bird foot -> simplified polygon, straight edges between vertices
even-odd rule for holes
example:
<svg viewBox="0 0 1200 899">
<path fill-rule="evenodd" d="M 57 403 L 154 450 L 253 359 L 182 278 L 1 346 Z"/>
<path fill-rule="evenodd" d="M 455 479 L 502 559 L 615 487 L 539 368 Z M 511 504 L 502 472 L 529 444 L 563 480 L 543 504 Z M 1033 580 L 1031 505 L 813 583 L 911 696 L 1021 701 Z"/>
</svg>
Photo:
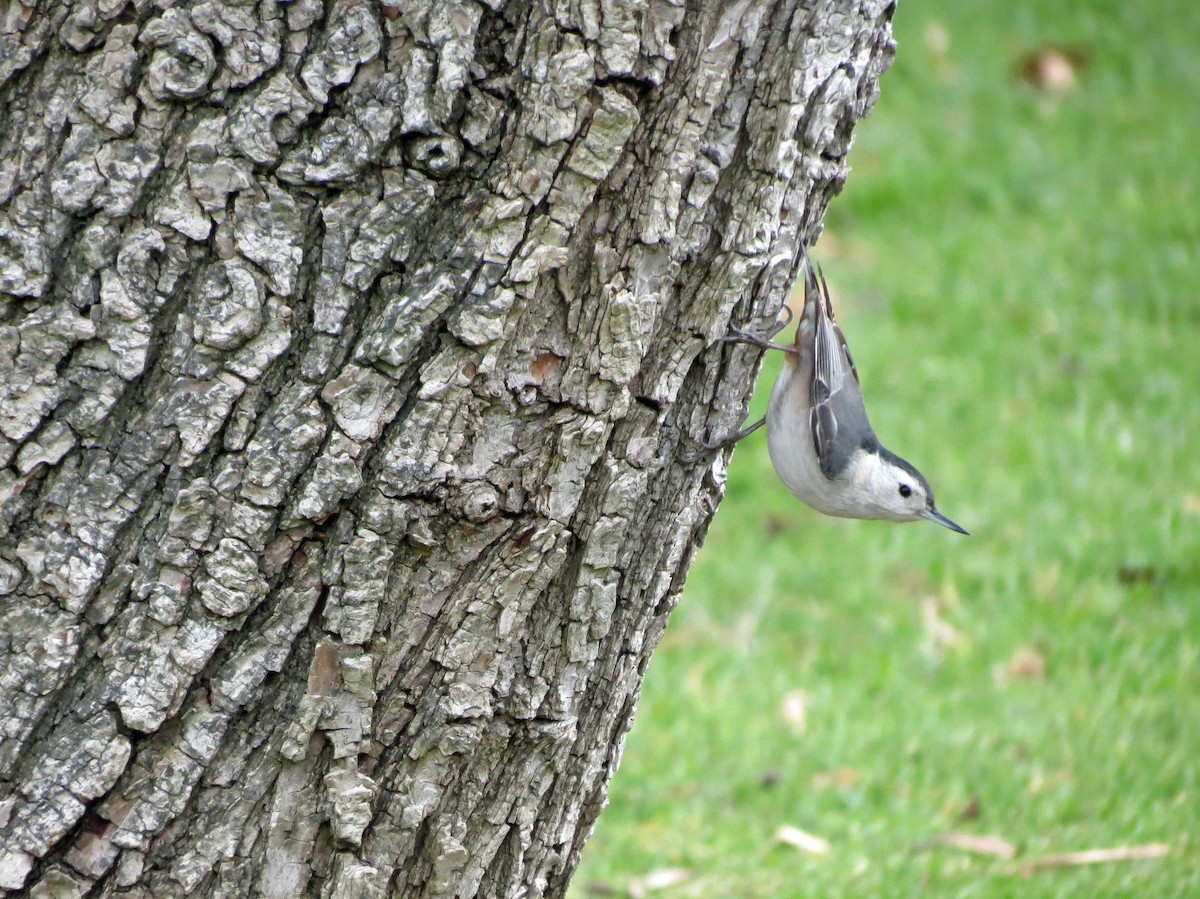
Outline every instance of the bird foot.
<svg viewBox="0 0 1200 899">
<path fill-rule="evenodd" d="M 747 427 L 740 429 L 717 439 L 699 443 L 700 449 L 681 457 L 684 464 L 692 464 L 726 447 L 734 444 L 760 428 L 766 423 L 764 418 Z"/>
<path fill-rule="evenodd" d="M 790 324 L 794 314 L 789 307 L 784 306 L 783 310 L 786 314 L 782 321 L 777 320 L 773 322 L 771 328 L 765 337 L 756 334 L 749 330 L 732 325 L 728 328 L 730 332 L 721 338 L 722 342 L 735 343 L 742 343 L 756 346 L 763 349 L 777 349 L 790 352 L 793 348 L 785 345 L 773 343 L 771 339 Z"/>
</svg>

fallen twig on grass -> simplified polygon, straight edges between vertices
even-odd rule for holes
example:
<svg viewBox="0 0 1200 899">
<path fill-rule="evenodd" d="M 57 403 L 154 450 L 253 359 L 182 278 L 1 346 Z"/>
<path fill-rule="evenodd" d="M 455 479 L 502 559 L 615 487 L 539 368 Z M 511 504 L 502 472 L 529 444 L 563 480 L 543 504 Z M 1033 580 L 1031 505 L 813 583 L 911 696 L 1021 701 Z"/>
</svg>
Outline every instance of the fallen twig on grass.
<svg viewBox="0 0 1200 899">
<path fill-rule="evenodd" d="M 1054 867 L 1086 865 L 1157 858 L 1168 855 L 1170 848 L 1165 842 L 1140 845 L 1088 850 L 1048 855 L 1032 858 L 1022 862 L 1020 868 L 1021 875 L 1027 875 L 1036 870 Z"/>
<path fill-rule="evenodd" d="M 775 836 L 777 841 L 812 854 L 824 854 L 829 852 L 831 847 L 828 841 L 820 837 L 789 825 L 781 825 L 777 830 Z"/>
<path fill-rule="evenodd" d="M 631 881 L 628 887 L 628 895 L 634 899 L 642 899 L 650 892 L 666 889 L 686 882 L 690 877 L 690 870 L 675 868 L 666 868 L 653 871 Z"/>
</svg>

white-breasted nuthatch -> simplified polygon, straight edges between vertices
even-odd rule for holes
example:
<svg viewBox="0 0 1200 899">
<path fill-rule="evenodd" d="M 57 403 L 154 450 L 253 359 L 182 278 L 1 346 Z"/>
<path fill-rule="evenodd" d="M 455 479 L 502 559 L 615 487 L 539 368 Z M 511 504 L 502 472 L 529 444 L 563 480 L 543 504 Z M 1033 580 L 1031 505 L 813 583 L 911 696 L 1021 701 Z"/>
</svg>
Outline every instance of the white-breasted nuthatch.
<svg viewBox="0 0 1200 899">
<path fill-rule="evenodd" d="M 803 309 L 792 346 L 785 346 L 736 328 L 723 340 L 785 351 L 785 361 L 773 388 L 765 418 L 724 440 L 705 445 L 711 450 L 746 436 L 766 423 L 768 448 L 775 470 L 789 491 L 809 506 L 830 516 L 903 522 L 925 519 L 962 534 L 969 533 L 937 510 L 930 485 L 915 467 L 882 446 L 869 423 L 858 375 L 843 334 L 836 321 L 823 274 L 805 255 L 806 274 Z M 790 315 L 771 335 L 788 325 Z"/>
</svg>

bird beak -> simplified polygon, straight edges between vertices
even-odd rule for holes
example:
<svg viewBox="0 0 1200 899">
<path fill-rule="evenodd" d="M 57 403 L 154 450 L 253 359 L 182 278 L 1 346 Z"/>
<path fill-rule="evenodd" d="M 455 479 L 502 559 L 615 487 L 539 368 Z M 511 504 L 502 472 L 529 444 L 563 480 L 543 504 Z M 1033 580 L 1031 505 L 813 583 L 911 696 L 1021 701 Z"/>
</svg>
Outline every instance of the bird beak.
<svg viewBox="0 0 1200 899">
<path fill-rule="evenodd" d="M 933 522 L 946 528 L 964 535 L 969 535 L 969 532 L 933 508 L 930 508 L 920 513 L 921 517 Z"/>
</svg>

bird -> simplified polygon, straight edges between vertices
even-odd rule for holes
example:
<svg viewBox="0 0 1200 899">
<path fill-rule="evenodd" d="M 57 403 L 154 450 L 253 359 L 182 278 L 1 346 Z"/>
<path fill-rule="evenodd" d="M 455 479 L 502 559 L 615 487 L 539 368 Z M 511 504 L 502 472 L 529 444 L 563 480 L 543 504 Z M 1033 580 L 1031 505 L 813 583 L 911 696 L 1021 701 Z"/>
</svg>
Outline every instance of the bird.
<svg viewBox="0 0 1200 899">
<path fill-rule="evenodd" d="M 768 449 L 775 471 L 789 491 L 807 505 L 824 514 L 836 517 L 904 522 L 927 520 L 964 535 L 969 533 L 936 509 L 933 492 L 926 478 L 912 464 L 882 446 L 869 422 L 859 377 L 843 333 L 836 320 L 824 274 L 802 250 L 805 268 L 804 303 L 792 346 L 772 343 L 771 338 L 790 323 L 791 311 L 766 339 L 734 326 L 722 340 L 784 351 L 785 360 L 773 388 L 765 418 L 725 439 L 703 445 L 709 451 L 730 444 L 766 425 Z"/>
</svg>

